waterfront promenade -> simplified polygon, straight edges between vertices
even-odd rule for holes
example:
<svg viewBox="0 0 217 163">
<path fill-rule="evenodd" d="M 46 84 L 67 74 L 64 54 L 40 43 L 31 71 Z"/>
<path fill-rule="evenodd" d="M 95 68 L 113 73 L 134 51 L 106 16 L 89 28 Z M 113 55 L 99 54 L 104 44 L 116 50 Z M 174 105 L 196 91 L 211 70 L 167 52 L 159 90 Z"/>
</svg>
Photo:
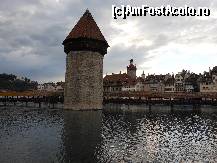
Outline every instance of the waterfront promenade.
<svg viewBox="0 0 217 163">
<path fill-rule="evenodd" d="M 132 98 L 165 98 L 169 99 L 168 98 L 172 99 L 177 98 L 194 99 L 205 98 L 214 99 L 212 100 L 217 99 L 217 93 L 206 93 L 196 92 L 190 93 L 190 92 L 168 93 L 152 92 L 132 91 L 133 92 L 127 91 L 125 92 L 123 91 L 119 92 L 109 93 L 104 93 L 104 97 L 107 98 L 127 98 L 125 97 Z"/>
<path fill-rule="evenodd" d="M 25 105 L 23 106 L 28 106 L 33 103 L 34 104 L 38 104 L 38 107 L 40 107 L 45 103 L 54 108 L 56 104 L 61 103 L 63 103 L 64 99 L 63 92 L 57 92 L 39 91 L 26 91 L 24 92 L 0 92 L 0 106 L 14 105 L 14 106 L 18 104 L 16 103 L 21 103 Z"/>
</svg>

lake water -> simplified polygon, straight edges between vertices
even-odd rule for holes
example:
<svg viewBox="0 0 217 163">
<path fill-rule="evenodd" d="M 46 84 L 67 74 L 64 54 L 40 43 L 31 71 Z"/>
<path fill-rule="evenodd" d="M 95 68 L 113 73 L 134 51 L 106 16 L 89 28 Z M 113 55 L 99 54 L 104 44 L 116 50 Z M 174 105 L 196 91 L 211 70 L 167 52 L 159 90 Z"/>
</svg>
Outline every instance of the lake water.
<svg viewBox="0 0 217 163">
<path fill-rule="evenodd" d="M 25 107 L 0 107 L 0 163 L 15 162 L 21 163 L 40 162 L 73 162 L 77 163 L 82 162 L 112 162 L 110 163 L 122 162 L 132 163 L 151 162 L 217 162 L 217 108 L 209 106 L 201 106 L 199 109 L 191 106 L 175 106 L 171 108 L 167 106 L 154 106 L 150 107 L 143 105 L 128 105 L 106 104 L 103 111 L 88 111 L 84 112 L 74 111 L 64 111 L 61 109 L 51 109 L 45 108 L 41 109 L 34 107 L 29 108 Z"/>
</svg>

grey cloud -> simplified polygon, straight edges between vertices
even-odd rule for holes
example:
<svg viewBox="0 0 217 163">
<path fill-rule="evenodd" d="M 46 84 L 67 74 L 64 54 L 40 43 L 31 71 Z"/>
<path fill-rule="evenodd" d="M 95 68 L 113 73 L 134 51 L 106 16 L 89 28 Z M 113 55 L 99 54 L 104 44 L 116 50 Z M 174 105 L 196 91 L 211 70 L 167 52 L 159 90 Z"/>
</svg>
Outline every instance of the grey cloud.
<svg viewBox="0 0 217 163">
<path fill-rule="evenodd" d="M 134 20 L 137 24 L 137 28 L 139 33 L 139 37 L 130 41 L 135 44 L 128 47 L 122 46 L 122 42 L 115 46 L 110 48 L 109 53 L 105 56 L 104 63 L 104 73 L 118 72 L 125 69 L 129 59 L 133 56 L 138 66 L 143 64 L 150 60 L 153 60 L 156 56 L 151 55 L 151 52 L 173 42 L 179 42 L 185 44 L 191 42 L 197 42 L 203 40 L 217 42 L 215 34 L 217 26 L 216 19 L 200 20 L 195 18 L 181 17 L 151 17 L 129 18 L 126 20 L 113 20 L 111 14 L 111 5 L 114 4 L 118 5 L 122 4 L 141 5 L 145 3 L 151 6 L 160 6 L 164 4 L 169 4 L 179 6 L 186 4 L 194 6 L 210 6 L 216 9 L 217 3 L 213 0 L 202 1 L 194 0 L 170 1 L 172 0 L 164 1 L 160 0 L 143 2 L 145 1 L 107 1 L 95 0 L 91 1 L 87 0 L 80 1 L 72 0 L 62 0 L 59 4 L 55 4 L 55 1 L 41 0 L 14 0 L 12 4 L 9 0 L 2 0 L 0 8 L 0 73 L 5 72 L 18 74 L 30 77 L 35 80 L 48 81 L 52 79 L 64 80 L 65 66 L 65 56 L 63 49 L 62 42 L 86 9 L 87 8 L 91 11 L 96 21 L 109 43 L 111 43 L 115 37 L 120 34 L 120 30 L 111 27 L 111 23 L 124 24 L 129 21 Z M 145 39 L 150 40 L 153 44 L 150 46 L 145 45 L 137 47 L 135 42 L 141 42 Z M 39 61 L 31 66 L 24 63 L 35 62 L 27 55 L 32 55 L 37 56 Z M 13 54 L 18 51 L 21 58 L 17 57 L 17 63 L 13 58 Z M 30 48 L 30 54 L 24 50 Z M 35 9 L 31 14 L 31 7 Z M 146 69 L 150 67 L 139 67 Z M 185 30 L 186 34 L 182 35 Z M 190 32 L 192 28 L 192 34 Z"/>
<path fill-rule="evenodd" d="M 135 51 L 134 47 L 124 48 L 118 46 L 114 48 L 106 55 L 105 56 L 104 61 L 104 65 L 105 69 L 104 70 L 104 74 L 114 72 L 118 72 L 121 70 L 126 70 L 126 66 L 129 64 L 129 60 L 132 58 L 134 59 L 136 64 L 137 64 L 137 67 L 141 64 L 145 62 L 150 60 L 153 57 L 148 57 L 148 50 L 147 50 L 143 48 L 137 48 Z"/>
</svg>

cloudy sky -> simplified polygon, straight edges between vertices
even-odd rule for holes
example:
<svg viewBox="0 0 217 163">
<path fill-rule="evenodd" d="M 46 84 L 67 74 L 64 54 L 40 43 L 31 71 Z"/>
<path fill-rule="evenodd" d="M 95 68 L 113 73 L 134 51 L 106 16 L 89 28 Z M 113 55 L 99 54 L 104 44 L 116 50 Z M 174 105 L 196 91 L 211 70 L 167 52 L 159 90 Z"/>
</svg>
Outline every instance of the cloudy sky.
<svg viewBox="0 0 217 163">
<path fill-rule="evenodd" d="M 133 58 L 138 68 L 137 76 L 144 70 L 146 74 L 151 73 L 159 74 L 177 72 L 183 69 L 187 69 L 197 73 L 202 72 L 210 67 L 217 65 L 217 0 L 211 0 L 136 0 L 132 1 L 124 0 L 109 0 L 109 1 L 95 0 L 1 0 L 0 11 L 0 73 L 12 73 L 21 76 L 26 76 L 32 79 L 40 82 L 64 80 L 65 66 L 65 56 L 63 49 L 62 42 L 85 11 L 88 8 L 92 14 L 110 46 L 108 53 L 104 59 L 104 74 L 113 72 L 126 71 L 126 66 L 131 58 Z M 163 5 L 171 5 L 177 7 L 181 7 L 185 5 L 196 7 L 209 7 L 211 10 L 211 15 L 207 17 L 129 17 L 125 20 L 118 19 L 114 20 L 112 17 L 112 5 L 121 5 L 119 4 L 136 6 L 147 5 L 155 7 Z"/>
</svg>

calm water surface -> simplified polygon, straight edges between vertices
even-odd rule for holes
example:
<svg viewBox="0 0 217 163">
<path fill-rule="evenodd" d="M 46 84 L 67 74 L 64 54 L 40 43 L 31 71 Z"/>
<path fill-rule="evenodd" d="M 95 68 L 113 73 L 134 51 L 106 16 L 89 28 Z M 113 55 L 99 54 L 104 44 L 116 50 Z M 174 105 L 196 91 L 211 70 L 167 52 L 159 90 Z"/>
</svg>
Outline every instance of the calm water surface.
<svg viewBox="0 0 217 163">
<path fill-rule="evenodd" d="M 112 163 L 121 162 L 133 163 L 150 162 L 217 162 L 217 108 L 209 106 L 197 108 L 189 106 L 176 106 L 172 109 L 165 106 L 155 106 L 151 108 L 144 105 L 133 106 L 109 104 L 105 106 L 103 111 L 76 112 L 77 111 L 64 111 L 61 109 L 45 109 L 18 107 L 0 107 L 0 162 L 18 162 L 22 163 L 39 162 L 73 162 L 77 163 L 82 162 L 110 162 Z"/>
</svg>

